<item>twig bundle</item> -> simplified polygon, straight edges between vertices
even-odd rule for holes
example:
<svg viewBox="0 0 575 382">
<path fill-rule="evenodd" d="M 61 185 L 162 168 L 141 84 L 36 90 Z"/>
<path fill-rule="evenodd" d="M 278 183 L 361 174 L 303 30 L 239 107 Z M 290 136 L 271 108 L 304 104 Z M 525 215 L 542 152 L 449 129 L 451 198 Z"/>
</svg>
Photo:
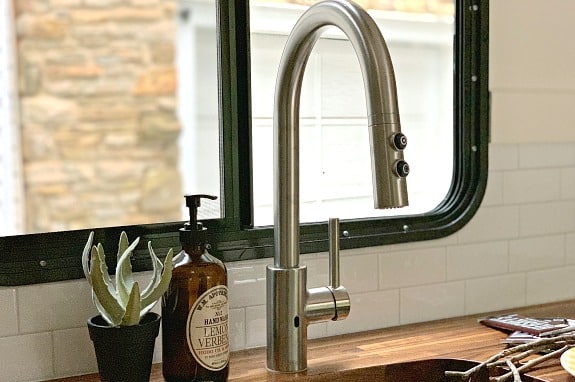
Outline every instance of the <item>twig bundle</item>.
<svg viewBox="0 0 575 382">
<path fill-rule="evenodd" d="M 503 382 L 507 381 L 520 382 L 521 380 L 520 374 L 549 359 L 559 357 L 568 349 L 575 346 L 575 334 L 567 334 L 551 337 L 538 339 L 532 342 L 505 349 L 491 357 L 487 360 L 466 371 L 446 371 L 446 376 L 456 377 L 460 377 L 461 381 L 470 382 L 475 374 L 485 367 L 489 370 L 506 365 L 510 371 L 502 375 L 494 377 L 490 377 L 490 381 L 499 382 Z M 546 353 L 522 363 L 520 362 L 526 358 L 543 352 Z"/>
</svg>

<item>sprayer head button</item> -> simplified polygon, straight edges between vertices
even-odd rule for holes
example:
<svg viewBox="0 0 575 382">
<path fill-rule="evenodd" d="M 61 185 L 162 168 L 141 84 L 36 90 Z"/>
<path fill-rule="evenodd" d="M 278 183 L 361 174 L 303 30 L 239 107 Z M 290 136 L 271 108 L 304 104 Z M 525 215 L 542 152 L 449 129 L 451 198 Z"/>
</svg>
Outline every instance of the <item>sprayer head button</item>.
<svg viewBox="0 0 575 382">
<path fill-rule="evenodd" d="M 392 146 L 397 150 L 404 150 L 407 145 L 407 138 L 404 134 L 400 132 L 401 133 L 397 133 L 392 136 Z"/>
<path fill-rule="evenodd" d="M 397 176 L 401 178 L 407 177 L 410 171 L 410 169 L 409 165 L 406 161 L 402 160 L 398 160 L 397 162 L 396 160 L 394 167 L 394 171 Z"/>
</svg>

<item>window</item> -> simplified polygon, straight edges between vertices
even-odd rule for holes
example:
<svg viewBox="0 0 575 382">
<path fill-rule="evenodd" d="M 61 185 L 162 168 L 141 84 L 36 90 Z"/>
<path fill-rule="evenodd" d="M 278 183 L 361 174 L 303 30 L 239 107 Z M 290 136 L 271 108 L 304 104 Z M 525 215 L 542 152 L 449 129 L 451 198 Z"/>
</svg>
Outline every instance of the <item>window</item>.
<svg viewBox="0 0 575 382">
<path fill-rule="evenodd" d="M 301 222 L 325 221 L 332 216 L 347 219 L 381 216 L 421 214 L 430 211 L 441 203 L 448 193 L 451 183 L 453 160 L 453 93 L 452 63 L 453 59 L 453 2 L 445 1 L 442 7 L 434 1 L 434 8 L 419 0 L 411 12 L 400 11 L 388 4 L 373 3 L 374 9 L 368 9 L 378 24 L 386 41 L 394 64 L 403 132 L 407 135 L 409 144 L 405 152 L 411 170 L 408 180 L 410 206 L 397 210 L 375 210 L 373 204 L 367 121 L 362 75 L 353 49 L 343 34 L 335 29 L 325 32 L 314 48 L 306 68 L 302 94 L 300 132 L 300 183 Z M 272 187 L 272 116 L 276 70 L 288 35 L 296 21 L 308 7 L 299 5 L 297 1 L 272 2 L 259 0 L 251 2 L 250 15 L 251 39 L 253 172 L 254 180 L 254 221 L 256 226 L 273 224 Z"/>
<path fill-rule="evenodd" d="M 471 0 L 457 0 L 453 27 L 455 34 L 453 49 L 454 74 L 442 75 L 453 79 L 453 115 L 449 106 L 442 105 L 441 119 L 454 126 L 450 133 L 452 148 L 444 151 L 449 153 L 447 161 L 453 175 L 436 199 L 413 214 L 368 218 L 356 214 L 342 221 L 342 228 L 350 233 L 341 243 L 342 248 L 349 248 L 436 238 L 452 233 L 464 225 L 478 208 L 486 184 L 488 125 L 487 60 L 488 5 L 484 2 L 477 4 Z M 218 44 L 219 120 L 219 144 L 217 158 L 220 170 L 221 208 L 216 214 L 222 218 L 205 221 L 211 236 L 212 252 L 226 261 L 249 259 L 272 255 L 273 229 L 265 225 L 268 218 L 255 216 L 253 207 L 259 202 L 258 166 L 263 154 L 256 149 L 260 125 L 268 122 L 265 115 L 259 115 L 262 99 L 256 92 L 251 99 L 252 90 L 257 81 L 250 76 L 250 42 L 255 50 L 282 37 L 275 33 L 270 36 L 261 33 L 263 29 L 254 21 L 257 36 L 250 41 L 250 4 L 228 0 L 220 0 L 217 9 L 219 36 Z M 79 256 L 90 230 L 80 230 L 0 237 L 0 285 L 14 285 L 83 277 Z M 151 239 L 160 254 L 166 247 L 178 247 L 178 232 L 181 222 L 157 224 L 124 225 L 95 229 L 96 241 L 102 242 L 106 249 L 114 247 L 120 231 L 125 229 L 130 237 L 142 236 L 142 244 Z M 339 119 L 322 113 L 309 118 L 310 134 L 322 134 L 325 141 L 331 139 L 330 133 L 345 134 L 354 126 L 363 124 L 361 111 L 355 111 Z M 323 217 L 310 214 L 309 222 L 302 225 L 301 252 L 323 251 L 327 249 L 327 230 L 325 224 L 312 224 Z M 343 50 L 339 35 L 330 36 L 317 47 L 317 61 Z M 150 268 L 144 245 L 136 250 L 134 270 Z M 362 195 L 364 185 L 352 182 L 337 187 L 345 195 Z M 316 119 L 325 120 L 333 131 L 316 127 Z M 341 195 L 324 195 L 319 198 L 322 204 Z M 402 116 L 403 125 L 409 124 L 410 116 Z M 406 134 L 413 143 L 416 132 Z M 445 101 L 431 97 L 439 105 Z M 347 80 L 353 83 L 354 77 L 351 73 Z M 428 52 L 432 57 L 442 54 Z M 256 59 L 253 65 L 262 65 Z M 438 77 L 429 81 L 441 81 Z M 396 72 L 400 71 L 397 61 Z M 264 68 L 272 72 L 276 69 Z"/>
</svg>

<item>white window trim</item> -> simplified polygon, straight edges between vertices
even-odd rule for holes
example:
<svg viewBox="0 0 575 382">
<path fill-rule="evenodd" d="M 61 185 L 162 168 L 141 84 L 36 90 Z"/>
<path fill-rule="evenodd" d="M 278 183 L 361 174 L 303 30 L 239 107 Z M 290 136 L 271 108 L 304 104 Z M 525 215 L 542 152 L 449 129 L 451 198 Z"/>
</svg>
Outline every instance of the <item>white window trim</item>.
<svg viewBox="0 0 575 382">
<path fill-rule="evenodd" d="M 22 159 L 19 132 L 19 110 L 17 80 L 17 72 L 15 42 L 14 13 L 11 1 L 2 1 L 0 5 L 0 47 L 0 150 L 2 157 L 0 161 L 0 175 L 2 179 L 0 186 L 0 236 L 17 234 L 24 231 L 24 210 L 23 206 L 24 190 L 22 172 Z"/>
<path fill-rule="evenodd" d="M 420 14 L 391 11 L 368 10 L 368 12 L 373 18 L 381 29 L 385 31 L 385 38 L 388 43 L 394 41 L 406 41 L 418 43 L 447 45 L 451 49 L 453 34 L 453 17 L 447 16 L 438 16 L 427 14 Z M 294 4 L 268 3 L 259 3 L 255 0 L 251 6 L 250 29 L 252 33 L 264 33 L 288 35 L 296 21 L 308 7 Z M 322 37 L 344 38 L 343 33 L 335 28 L 326 32 Z M 279 10 L 281 17 L 276 17 Z"/>
</svg>

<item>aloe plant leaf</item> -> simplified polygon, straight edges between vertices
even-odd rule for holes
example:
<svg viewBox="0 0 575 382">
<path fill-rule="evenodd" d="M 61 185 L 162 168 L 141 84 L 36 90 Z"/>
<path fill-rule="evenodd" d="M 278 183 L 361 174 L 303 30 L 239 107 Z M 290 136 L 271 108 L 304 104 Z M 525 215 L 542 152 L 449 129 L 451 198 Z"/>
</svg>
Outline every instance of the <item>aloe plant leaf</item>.
<svg viewBox="0 0 575 382">
<path fill-rule="evenodd" d="M 90 285 L 91 285 L 91 280 L 89 276 L 89 269 L 90 255 L 94 234 L 92 230 L 83 250 L 82 257 L 82 265 L 84 274 Z"/>
<path fill-rule="evenodd" d="M 98 299 L 93 289 L 92 292 L 92 300 L 95 306 L 100 314 L 105 320 L 107 322 L 112 326 L 116 326 L 118 324 L 115 324 L 113 319 L 98 300 Z"/>
<path fill-rule="evenodd" d="M 130 261 L 121 262 L 122 255 L 127 251 L 130 246 L 126 232 L 122 231 L 120 235 L 118 246 L 117 258 L 116 281 L 118 291 L 124 305 L 127 303 L 128 296 L 133 284 L 132 266 Z M 130 256 L 133 249 L 128 252 Z M 135 242 L 135 243 L 139 242 L 139 237 Z"/>
<path fill-rule="evenodd" d="M 139 243 L 139 238 L 136 238 L 132 244 L 125 248 L 117 263 L 116 272 L 116 287 L 118 294 L 118 299 L 123 308 L 128 303 L 130 292 L 134 283 L 132 274 L 132 270 L 130 260 L 130 256 L 132 252 Z"/>
<path fill-rule="evenodd" d="M 115 288 L 110 277 L 107 265 L 105 261 L 106 257 L 103 246 L 99 242 L 98 245 L 93 247 L 92 252 L 96 251 L 100 259 L 100 265 L 102 268 L 102 276 L 105 282 L 108 287 L 111 294 L 116 295 L 117 293 Z"/>
<path fill-rule="evenodd" d="M 125 231 L 121 231 L 120 237 L 118 245 L 117 257 L 117 261 L 119 261 L 121 256 L 129 246 L 129 243 L 127 235 Z"/>
<path fill-rule="evenodd" d="M 147 299 L 147 298 L 160 281 L 163 268 L 163 264 L 153 249 L 150 240 L 148 243 L 148 248 L 153 265 L 153 273 L 152 278 L 145 290 L 142 293 L 142 299 L 147 300 L 142 303 L 145 303 L 152 300 Z M 141 318 L 153 308 L 156 304 L 158 300 L 154 300 L 146 306 L 142 305 L 141 307 L 140 318 Z"/>
<path fill-rule="evenodd" d="M 144 296 L 148 295 L 152 289 L 156 286 L 160 279 L 161 274 L 163 267 L 161 260 L 158 257 L 152 247 L 151 241 L 148 241 L 148 249 L 151 259 L 153 267 L 153 271 L 151 280 L 141 294 Z"/>
<path fill-rule="evenodd" d="M 93 270 L 94 266 L 98 266 L 99 268 L 103 269 L 102 273 L 103 281 L 106 285 L 110 294 L 116 297 L 116 291 L 114 286 L 112 283 L 110 278 L 108 274 L 108 270 L 107 265 L 105 261 L 105 255 L 102 249 L 102 252 L 100 252 L 97 246 L 93 246 L 91 252 L 91 257 L 89 275 L 89 284 L 94 288 L 91 275 Z M 98 265 L 95 265 L 95 258 L 98 262 Z"/>
<path fill-rule="evenodd" d="M 153 305 L 165 293 L 169 286 L 171 280 L 173 267 L 172 263 L 173 253 L 173 249 L 170 248 L 164 262 L 163 266 L 163 270 L 160 281 L 146 296 L 142 296 L 141 307 L 146 309 L 149 305 Z"/>
<path fill-rule="evenodd" d="M 137 325 L 140 320 L 140 290 L 138 282 L 134 282 L 129 297 L 124 316 L 121 323 L 122 326 L 128 326 Z"/>
<path fill-rule="evenodd" d="M 105 310 L 111 321 L 110 323 L 114 326 L 119 325 L 124 315 L 124 309 L 118 302 L 114 293 L 110 293 L 114 286 L 107 282 L 105 275 L 109 277 L 103 253 L 97 250 L 92 250 L 92 266 L 90 270 L 90 275 L 92 283 L 92 287 L 97 299 L 101 305 L 101 308 Z"/>
</svg>

